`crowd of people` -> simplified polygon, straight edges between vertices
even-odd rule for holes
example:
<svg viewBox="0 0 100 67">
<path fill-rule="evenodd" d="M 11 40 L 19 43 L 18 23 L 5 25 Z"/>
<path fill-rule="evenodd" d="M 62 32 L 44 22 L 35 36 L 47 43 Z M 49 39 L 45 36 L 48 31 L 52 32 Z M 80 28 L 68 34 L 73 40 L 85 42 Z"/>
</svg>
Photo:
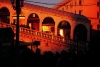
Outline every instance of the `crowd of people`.
<svg viewBox="0 0 100 67">
<path fill-rule="evenodd" d="M 24 46 L 20 47 L 20 51 L 19 51 L 17 63 L 19 65 L 17 66 L 16 67 L 98 67 L 100 66 L 99 63 L 100 58 L 99 60 L 99 58 L 100 56 L 98 40 L 94 38 L 91 40 L 91 44 L 89 46 L 89 50 L 87 51 L 83 51 L 85 52 L 81 51 L 81 50 L 76 53 L 75 51 L 68 51 L 70 52 L 63 50 L 59 53 L 60 52 L 56 52 L 55 54 L 50 51 L 46 51 L 42 54 L 41 55 L 41 51 L 39 48 L 35 51 L 37 52 L 34 52 L 30 49 L 26 47 L 28 46 Z M 14 52 L 15 51 L 11 50 L 12 51 L 10 55 L 7 59 L 3 59 L 1 56 L 1 52 L 0 55 L 0 63 L 1 61 L 0 67 L 7 67 L 5 66 L 15 67 L 15 64 L 16 66 L 16 58 L 15 54 L 11 54 L 14 53 Z"/>
<path fill-rule="evenodd" d="M 92 51 L 87 51 L 83 53 L 84 52 L 80 51 L 76 54 L 75 52 L 68 52 L 64 50 L 61 51 L 61 53 L 57 52 L 54 54 L 50 51 L 45 51 L 44 54 L 41 54 L 41 50 L 39 49 L 36 50 L 36 52 L 31 51 L 29 48 L 26 47 L 24 48 L 20 51 L 19 66 L 22 67 L 97 67 L 95 66 L 99 64 L 97 62 L 98 60 L 97 53 L 96 53 Z"/>
<path fill-rule="evenodd" d="M 18 65 L 20 67 L 98 67 L 96 66 L 100 64 L 98 63 L 99 59 L 99 53 L 94 51 L 95 50 L 91 51 L 93 50 L 85 51 L 86 52 L 79 51 L 77 54 L 73 51 L 70 52 L 63 50 L 59 53 L 60 52 L 56 52 L 55 54 L 50 51 L 46 51 L 42 54 L 41 55 L 41 50 L 39 48 L 35 51 L 37 52 L 34 52 L 30 49 L 25 46 L 26 47 L 21 47 L 20 52 L 18 56 L 18 61 L 17 59 Z M 0 59 L 0 63 L 1 61 L 0 67 L 4 67 L 8 66 L 13 67 L 16 65 L 16 56 L 12 54 L 11 55 L 13 56 L 11 56 L 4 60 L 4 59 L 2 60 L 1 56 Z"/>
</svg>

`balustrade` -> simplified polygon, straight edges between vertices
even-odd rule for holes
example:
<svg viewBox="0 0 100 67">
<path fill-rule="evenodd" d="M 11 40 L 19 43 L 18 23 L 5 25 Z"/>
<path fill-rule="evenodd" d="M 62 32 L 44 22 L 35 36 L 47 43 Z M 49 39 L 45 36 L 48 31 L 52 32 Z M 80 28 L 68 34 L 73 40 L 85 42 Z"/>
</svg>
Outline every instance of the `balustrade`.
<svg viewBox="0 0 100 67">
<path fill-rule="evenodd" d="M 41 37 L 41 32 L 38 31 L 37 33 L 38 34 L 36 35 Z"/>
<path fill-rule="evenodd" d="M 48 35 L 48 38 L 51 39 L 52 39 L 52 35 Z"/>
<path fill-rule="evenodd" d="M 21 33 L 28 34 L 32 34 L 33 36 L 37 36 L 45 38 L 50 39 L 57 41 L 64 42 L 64 37 L 59 36 L 55 36 L 44 32 L 41 32 L 34 30 L 22 27 L 20 27 L 19 30 Z M 16 26 L 14 25 L 4 23 L 0 22 L 0 27 L 10 27 L 14 30 L 12 31 L 16 31 Z"/>
<path fill-rule="evenodd" d="M 23 28 L 20 28 L 20 32 L 23 32 Z"/>
<path fill-rule="evenodd" d="M 20 30 L 20 34 L 24 34 L 27 38 L 27 36 L 30 38 L 33 38 L 33 36 L 37 36 L 42 38 L 46 38 L 47 40 L 47 41 L 51 39 L 51 41 L 59 42 L 57 43 L 60 44 L 58 43 L 63 44 L 65 43 L 65 41 L 64 37 L 58 36 L 57 36 L 43 32 L 38 31 L 26 28 L 22 27 L 18 28 L 20 29 L 19 32 Z M 69 39 L 67 40 L 66 41 L 68 45 L 69 43 L 69 46 L 77 47 L 81 49 L 85 49 L 88 50 L 88 44 L 90 43 L 86 42 L 76 41 Z M 11 27 L 14 32 L 16 32 L 16 26 L 14 25 L 4 23 L 0 22 L 0 27 L 2 28 L 7 27 Z M 29 34 L 27 35 L 25 34 Z"/>
<path fill-rule="evenodd" d="M 78 50 L 82 49 L 86 50 L 90 49 L 88 47 L 89 43 L 87 42 L 79 41 L 69 40 L 69 45 L 70 47 L 74 47 L 78 48 Z"/>
<path fill-rule="evenodd" d="M 31 34 L 34 35 L 35 35 L 34 31 L 32 29 Z"/>
</svg>

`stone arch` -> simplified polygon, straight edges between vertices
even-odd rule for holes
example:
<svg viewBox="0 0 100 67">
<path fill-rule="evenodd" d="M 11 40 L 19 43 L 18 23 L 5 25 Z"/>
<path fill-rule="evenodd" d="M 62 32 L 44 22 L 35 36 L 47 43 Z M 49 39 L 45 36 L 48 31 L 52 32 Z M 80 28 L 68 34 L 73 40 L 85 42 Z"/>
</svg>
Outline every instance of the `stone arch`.
<svg viewBox="0 0 100 67">
<path fill-rule="evenodd" d="M 6 7 L 2 7 L 0 10 L 0 21 L 6 23 L 10 24 L 10 13 L 8 8 Z"/>
<path fill-rule="evenodd" d="M 80 24 L 76 25 L 76 26 L 74 30 L 74 31 L 73 35 L 74 33 L 73 37 L 74 35 L 73 39 L 76 41 L 87 41 L 87 30 L 85 26 L 86 25 Z"/>
<path fill-rule="evenodd" d="M 70 39 L 71 31 L 71 26 L 69 22 L 65 20 L 61 21 L 58 25 L 57 30 L 57 35 L 65 37 L 65 39 Z"/>
<path fill-rule="evenodd" d="M 44 19 L 42 23 L 42 31 L 50 34 L 55 34 L 55 22 L 53 18 L 51 17 L 48 17 L 44 18 Z"/>
<path fill-rule="evenodd" d="M 39 31 L 39 25 L 40 21 L 39 16 L 35 13 L 31 13 L 28 17 L 27 22 L 27 26 L 32 29 L 35 30 Z"/>
</svg>

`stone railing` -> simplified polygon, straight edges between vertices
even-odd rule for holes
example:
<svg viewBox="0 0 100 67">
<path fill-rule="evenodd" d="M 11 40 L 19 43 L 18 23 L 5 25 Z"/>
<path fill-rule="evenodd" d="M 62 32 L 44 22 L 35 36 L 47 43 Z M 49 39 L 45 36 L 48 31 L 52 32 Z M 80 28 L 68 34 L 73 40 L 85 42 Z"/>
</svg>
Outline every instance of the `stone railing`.
<svg viewBox="0 0 100 67">
<path fill-rule="evenodd" d="M 27 28 L 21 27 L 18 29 L 20 29 L 20 33 L 29 34 L 35 36 L 37 36 L 43 38 L 50 39 L 56 41 L 65 42 L 64 37 L 58 36 L 57 36 L 43 32 L 38 31 Z M 11 24 L 8 24 L 0 22 L 0 28 L 11 27 L 16 34 L 16 26 Z M 30 37 L 31 37 L 31 36 L 30 35 Z"/>
<path fill-rule="evenodd" d="M 21 33 L 26 35 L 30 38 L 32 38 L 34 36 L 43 38 L 49 40 L 53 40 L 51 41 L 57 42 L 58 45 L 60 41 L 60 44 L 65 45 L 67 44 L 67 47 L 70 47 L 68 48 L 72 47 L 80 49 L 83 49 L 88 50 L 88 48 L 89 42 L 83 42 L 77 41 L 77 42 L 73 40 L 70 39 L 66 41 L 65 42 L 64 37 L 58 36 L 53 35 L 42 32 L 30 29 L 22 27 L 18 28 L 20 29 L 20 35 Z M 0 28 L 11 27 L 13 30 L 15 34 L 16 32 L 16 26 L 14 25 L 4 23 L 0 22 Z"/>
<path fill-rule="evenodd" d="M 77 41 L 75 41 L 71 39 L 69 41 L 68 39 L 69 46 L 70 48 L 74 48 L 78 50 L 82 50 L 80 49 L 85 50 L 89 50 L 89 46 L 90 42 Z"/>
</svg>

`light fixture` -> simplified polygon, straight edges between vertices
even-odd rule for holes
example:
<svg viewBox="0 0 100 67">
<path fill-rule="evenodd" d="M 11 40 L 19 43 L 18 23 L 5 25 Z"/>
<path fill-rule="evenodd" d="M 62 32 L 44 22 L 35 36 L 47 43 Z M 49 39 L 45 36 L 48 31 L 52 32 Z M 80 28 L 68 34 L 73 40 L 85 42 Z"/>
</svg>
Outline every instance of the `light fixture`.
<svg viewBox="0 0 100 67">
<path fill-rule="evenodd" d="M 16 0 L 11 0 L 11 3 L 14 10 L 16 10 Z M 20 4 L 20 8 L 24 7 L 23 6 L 24 0 L 20 0 L 19 2 Z"/>
<path fill-rule="evenodd" d="M 33 12 L 33 17 L 35 17 L 35 14 Z"/>
</svg>

